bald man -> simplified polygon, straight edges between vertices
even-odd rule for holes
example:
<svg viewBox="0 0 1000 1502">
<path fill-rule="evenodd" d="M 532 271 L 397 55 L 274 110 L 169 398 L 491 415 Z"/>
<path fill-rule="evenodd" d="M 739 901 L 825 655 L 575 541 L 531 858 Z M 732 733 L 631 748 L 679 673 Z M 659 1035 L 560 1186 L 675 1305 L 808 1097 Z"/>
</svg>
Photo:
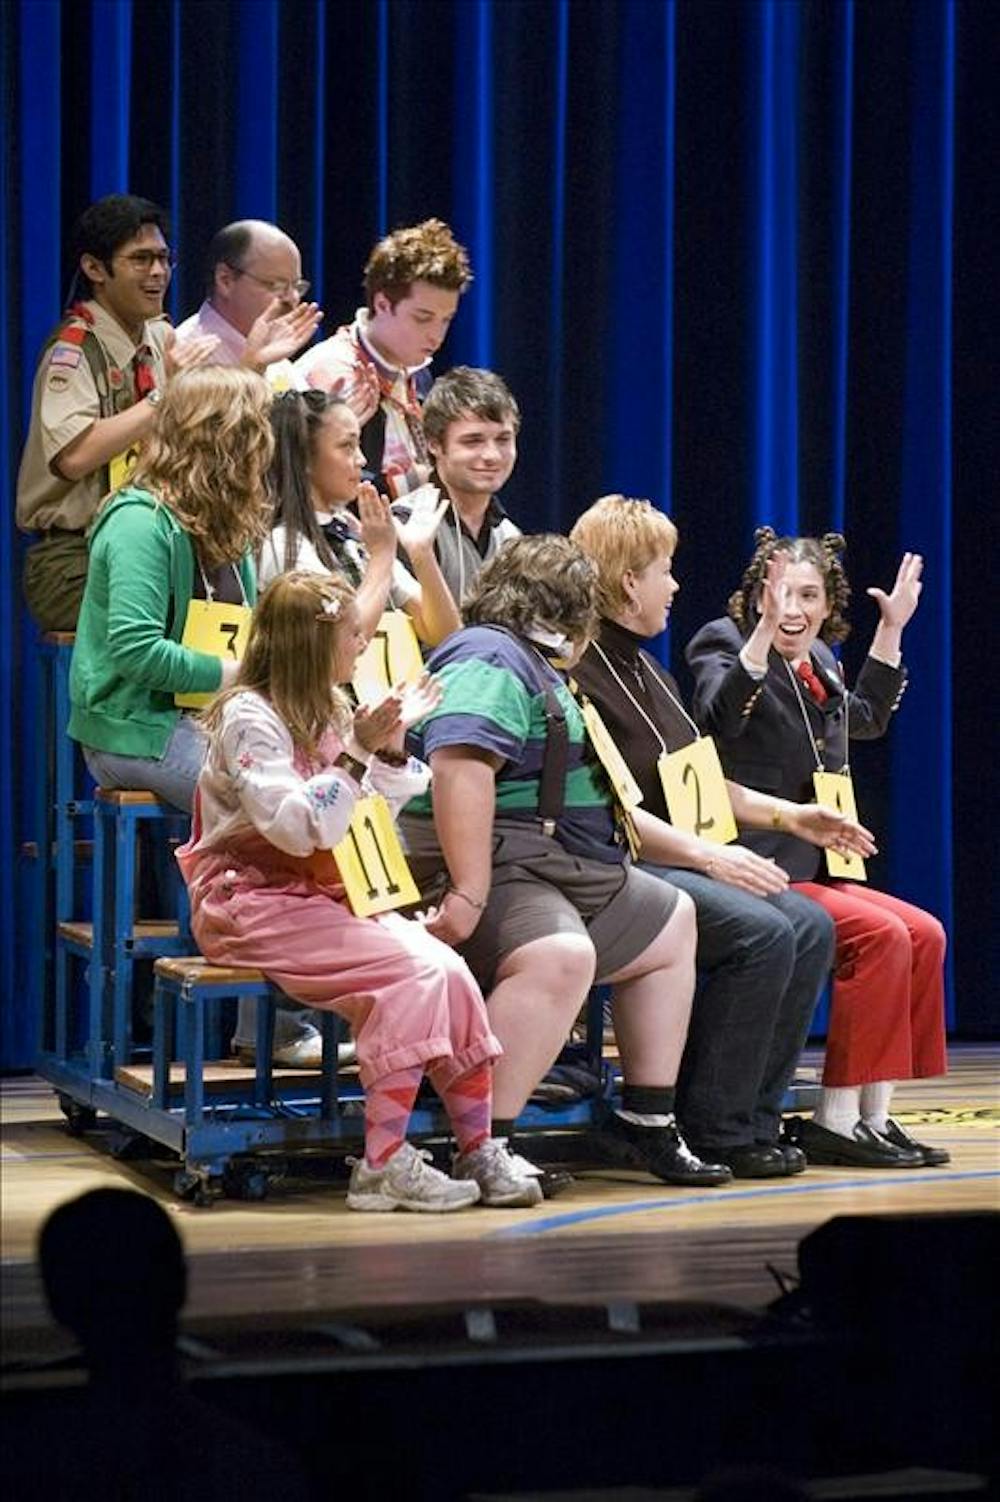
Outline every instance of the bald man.
<svg viewBox="0 0 1000 1502">
<path fill-rule="evenodd" d="M 275 225 L 257 219 L 231 223 L 215 234 L 207 254 L 207 296 L 198 311 L 177 328 L 178 343 L 211 334 L 220 341 L 212 358 L 214 363 L 245 366 L 262 373 L 279 362 L 286 361 L 307 345 L 322 320 L 322 313 L 316 304 L 303 301 L 310 284 L 302 278 L 300 252 L 294 241 Z"/>
</svg>

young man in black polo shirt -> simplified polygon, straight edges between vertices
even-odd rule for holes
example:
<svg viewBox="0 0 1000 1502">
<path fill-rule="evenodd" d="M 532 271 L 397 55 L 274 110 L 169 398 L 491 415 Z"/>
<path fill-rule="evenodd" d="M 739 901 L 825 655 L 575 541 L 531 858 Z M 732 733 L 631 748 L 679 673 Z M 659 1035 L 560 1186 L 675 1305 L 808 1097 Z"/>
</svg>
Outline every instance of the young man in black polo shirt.
<svg viewBox="0 0 1000 1502">
<path fill-rule="evenodd" d="M 520 413 L 515 399 L 503 379 L 489 370 L 459 366 L 434 381 L 423 406 L 423 424 L 428 450 L 435 466 L 430 481 L 452 502 L 435 538 L 435 551 L 449 589 L 458 604 L 483 567 L 507 540 L 522 535 L 496 497 L 511 475 L 516 461 Z M 400 517 L 409 514 L 405 500 L 393 508 Z"/>
</svg>

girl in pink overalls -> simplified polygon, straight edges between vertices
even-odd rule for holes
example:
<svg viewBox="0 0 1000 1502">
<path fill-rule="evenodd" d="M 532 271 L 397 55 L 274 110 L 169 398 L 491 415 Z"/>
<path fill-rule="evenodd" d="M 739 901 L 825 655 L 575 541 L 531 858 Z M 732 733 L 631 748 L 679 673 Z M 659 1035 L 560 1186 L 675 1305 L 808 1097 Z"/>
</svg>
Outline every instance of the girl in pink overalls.
<svg viewBox="0 0 1000 1502">
<path fill-rule="evenodd" d="M 259 967 L 284 992 L 311 1007 L 333 1009 L 352 1025 L 366 1098 L 365 1156 L 353 1166 L 347 1201 L 351 1209 L 448 1211 L 476 1202 L 508 1206 L 536 1204 L 542 1197 L 536 1170 L 490 1135 L 491 1061 L 502 1051 L 489 1026 L 481 993 L 462 959 L 419 924 L 394 913 L 359 919 L 348 906 L 332 849 L 346 834 L 355 804 L 364 793 L 380 792 L 395 810 L 427 785 L 430 769 L 402 750 L 404 731 L 434 708 L 440 693 L 431 678 L 354 712 L 337 683 L 348 683 L 364 643 L 351 586 L 338 577 L 293 572 L 276 578 L 257 607 L 246 652 L 235 685 L 217 698 L 204 716 L 212 738 L 198 787 L 192 839 L 177 855 L 190 891 L 194 934 L 205 957 L 216 964 Z M 458 1150 L 451 1179 L 404 1139 L 410 1113 L 425 1071 L 448 1111 Z"/>
</svg>

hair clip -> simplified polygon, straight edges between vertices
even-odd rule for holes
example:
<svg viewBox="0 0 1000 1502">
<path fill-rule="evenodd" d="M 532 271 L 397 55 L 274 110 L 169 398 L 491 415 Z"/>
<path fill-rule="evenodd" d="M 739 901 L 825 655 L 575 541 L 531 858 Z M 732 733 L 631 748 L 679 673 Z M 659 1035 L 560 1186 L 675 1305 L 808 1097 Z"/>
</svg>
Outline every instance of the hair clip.
<svg viewBox="0 0 1000 1502">
<path fill-rule="evenodd" d="M 339 615 L 341 607 L 341 602 L 336 599 L 327 597 L 322 602 L 321 609 L 316 615 L 315 619 L 318 621 L 324 621 L 335 620 Z"/>
</svg>

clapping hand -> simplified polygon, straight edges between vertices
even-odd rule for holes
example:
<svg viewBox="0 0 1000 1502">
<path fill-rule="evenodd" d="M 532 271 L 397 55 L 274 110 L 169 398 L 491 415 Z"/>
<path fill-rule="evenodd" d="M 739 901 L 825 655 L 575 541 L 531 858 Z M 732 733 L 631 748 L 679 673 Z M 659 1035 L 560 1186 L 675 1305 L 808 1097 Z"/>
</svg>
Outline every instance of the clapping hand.
<svg viewBox="0 0 1000 1502">
<path fill-rule="evenodd" d="M 362 428 L 370 420 L 379 406 L 381 395 L 378 377 L 375 367 L 366 361 L 357 361 L 351 376 L 340 377 L 331 388 L 331 394 L 343 400 L 355 414 Z"/>
<path fill-rule="evenodd" d="M 386 551 L 396 554 L 396 528 L 387 497 L 379 494 L 374 485 L 366 481 L 358 487 L 357 502 L 361 540 L 369 554 L 373 556 Z"/>
<path fill-rule="evenodd" d="M 411 510 L 406 522 L 394 517 L 396 534 L 399 542 L 409 556 L 413 557 L 430 550 L 441 522 L 450 504 L 447 496 L 442 497 L 437 487 L 426 482 L 406 497 L 406 504 Z"/>
<path fill-rule="evenodd" d="M 778 550 L 768 560 L 761 588 L 758 606 L 762 622 L 769 631 L 774 632 L 779 625 L 787 605 L 788 586 L 785 582 L 785 574 L 789 563 L 788 554 Z"/>
<path fill-rule="evenodd" d="M 291 358 L 312 339 L 324 315 L 316 303 L 300 303 L 289 310 L 284 299 L 275 296 L 252 325 L 247 335 L 244 363 L 259 371 L 278 361 Z"/>
<path fill-rule="evenodd" d="M 164 361 L 166 373 L 168 379 L 184 370 L 190 369 L 209 363 L 213 354 L 220 342 L 216 335 L 206 335 L 188 339 L 178 344 L 175 329 L 168 328 L 164 343 Z"/>
<path fill-rule="evenodd" d="M 882 623 L 888 627 L 902 630 L 915 612 L 922 588 L 921 579 L 923 564 L 922 555 L 906 552 L 900 564 L 892 591 L 888 595 L 877 587 L 868 588 L 866 593 L 875 600 L 879 608 Z"/>
</svg>

